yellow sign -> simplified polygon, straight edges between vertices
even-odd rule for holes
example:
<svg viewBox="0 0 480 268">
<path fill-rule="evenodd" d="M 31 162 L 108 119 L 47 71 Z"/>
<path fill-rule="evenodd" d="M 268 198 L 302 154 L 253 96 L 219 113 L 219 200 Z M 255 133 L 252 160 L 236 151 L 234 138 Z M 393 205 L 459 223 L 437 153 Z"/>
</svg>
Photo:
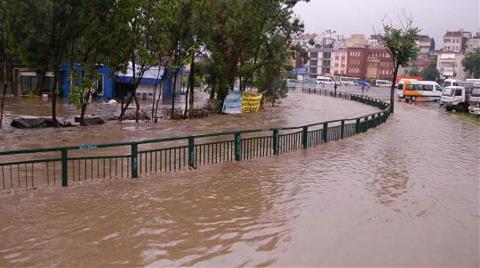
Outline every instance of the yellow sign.
<svg viewBox="0 0 480 268">
<path fill-rule="evenodd" d="M 261 106 L 262 94 L 258 93 L 246 92 L 243 93 L 242 104 L 242 112 L 257 112 L 259 111 Z"/>
</svg>

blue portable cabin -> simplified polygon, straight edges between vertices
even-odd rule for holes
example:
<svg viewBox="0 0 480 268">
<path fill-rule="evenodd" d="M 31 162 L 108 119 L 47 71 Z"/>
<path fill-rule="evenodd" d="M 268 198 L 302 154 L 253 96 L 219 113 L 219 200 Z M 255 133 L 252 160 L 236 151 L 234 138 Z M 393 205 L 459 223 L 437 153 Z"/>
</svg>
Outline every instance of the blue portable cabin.
<svg viewBox="0 0 480 268">
<path fill-rule="evenodd" d="M 144 99 L 149 99 L 153 98 L 153 93 L 156 86 L 157 89 L 161 88 L 161 97 L 163 101 L 171 100 L 173 93 L 173 75 L 170 70 L 162 66 L 153 66 L 145 71 L 136 90 L 137 98 Z M 115 98 L 124 98 L 128 96 L 131 91 L 131 86 L 133 83 L 133 67 L 130 62 L 126 72 L 120 72 L 116 74 L 115 87 Z M 179 72 L 177 77 L 178 81 L 176 89 L 176 93 L 180 92 L 180 83 L 183 72 Z M 140 71 L 138 65 L 136 68 L 136 74 L 138 78 Z"/>
<path fill-rule="evenodd" d="M 94 99 L 99 100 L 106 102 L 113 98 L 114 88 L 113 78 L 113 74 L 110 67 L 101 65 L 97 67 L 97 92 L 94 96 Z M 60 66 L 59 84 L 61 95 L 65 98 L 67 98 L 70 92 L 72 84 L 72 76 L 73 72 L 79 73 L 82 69 L 81 64 L 64 64 Z"/>
</svg>

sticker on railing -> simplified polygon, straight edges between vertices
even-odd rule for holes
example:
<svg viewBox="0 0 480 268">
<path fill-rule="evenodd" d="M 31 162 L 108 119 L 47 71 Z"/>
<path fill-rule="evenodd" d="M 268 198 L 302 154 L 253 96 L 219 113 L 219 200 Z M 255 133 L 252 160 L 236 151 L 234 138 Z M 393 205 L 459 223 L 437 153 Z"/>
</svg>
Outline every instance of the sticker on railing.
<svg viewBox="0 0 480 268">
<path fill-rule="evenodd" d="M 79 150 L 92 150 L 97 149 L 97 145 L 80 145 L 79 148 Z"/>
</svg>

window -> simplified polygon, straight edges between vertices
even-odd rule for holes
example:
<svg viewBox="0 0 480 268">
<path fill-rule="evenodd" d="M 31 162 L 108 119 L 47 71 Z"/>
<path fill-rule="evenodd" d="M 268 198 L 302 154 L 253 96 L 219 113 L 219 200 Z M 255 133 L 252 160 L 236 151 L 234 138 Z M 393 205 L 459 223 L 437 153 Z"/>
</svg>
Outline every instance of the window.
<svg viewBox="0 0 480 268">
<path fill-rule="evenodd" d="M 455 96 L 462 96 L 462 90 L 460 89 L 456 89 L 455 94 Z"/>
<path fill-rule="evenodd" d="M 423 90 L 426 91 L 433 91 L 434 86 L 432 85 L 423 85 Z"/>
<path fill-rule="evenodd" d="M 36 77 L 34 76 L 26 76 L 22 75 L 20 78 L 21 91 L 22 95 L 25 95 L 31 92 L 35 89 L 36 85 Z"/>
<path fill-rule="evenodd" d="M 310 52 L 310 58 L 318 58 L 318 52 Z"/>
<path fill-rule="evenodd" d="M 42 93 L 46 93 L 53 92 L 54 82 L 53 83 L 54 77 L 49 76 L 45 76 L 44 81 L 43 90 L 42 88 Z"/>
<path fill-rule="evenodd" d="M 102 96 L 104 93 L 104 79 L 103 74 L 97 74 L 97 95 Z"/>
</svg>

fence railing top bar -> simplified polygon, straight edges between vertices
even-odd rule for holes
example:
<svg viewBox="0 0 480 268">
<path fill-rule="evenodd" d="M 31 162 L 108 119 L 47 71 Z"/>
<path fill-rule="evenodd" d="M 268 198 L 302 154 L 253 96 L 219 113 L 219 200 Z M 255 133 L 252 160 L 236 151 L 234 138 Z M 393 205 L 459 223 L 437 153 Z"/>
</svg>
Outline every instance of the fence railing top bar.
<svg viewBox="0 0 480 268">
<path fill-rule="evenodd" d="M 184 140 L 192 138 L 203 138 L 237 134 L 256 133 L 278 130 L 290 130 L 316 126 L 344 121 L 352 121 L 387 112 L 390 106 L 389 104 L 381 100 L 370 98 L 373 100 L 377 100 L 385 105 L 387 107 L 379 112 L 378 112 L 360 116 L 361 117 L 348 118 L 332 120 L 298 126 L 289 127 L 269 128 L 252 129 L 246 130 L 229 131 L 209 133 L 203 134 L 161 138 L 155 139 L 149 139 L 138 141 L 103 144 L 95 144 L 71 146 L 28 149 L 21 149 L 6 151 L 0 151 L 0 156 L 35 153 L 57 152 L 65 150 L 88 150 L 135 145 L 173 141 Z M 366 96 L 353 94 L 346 92 L 338 91 L 336 92 L 348 95 L 352 97 L 364 97 Z"/>
</svg>

